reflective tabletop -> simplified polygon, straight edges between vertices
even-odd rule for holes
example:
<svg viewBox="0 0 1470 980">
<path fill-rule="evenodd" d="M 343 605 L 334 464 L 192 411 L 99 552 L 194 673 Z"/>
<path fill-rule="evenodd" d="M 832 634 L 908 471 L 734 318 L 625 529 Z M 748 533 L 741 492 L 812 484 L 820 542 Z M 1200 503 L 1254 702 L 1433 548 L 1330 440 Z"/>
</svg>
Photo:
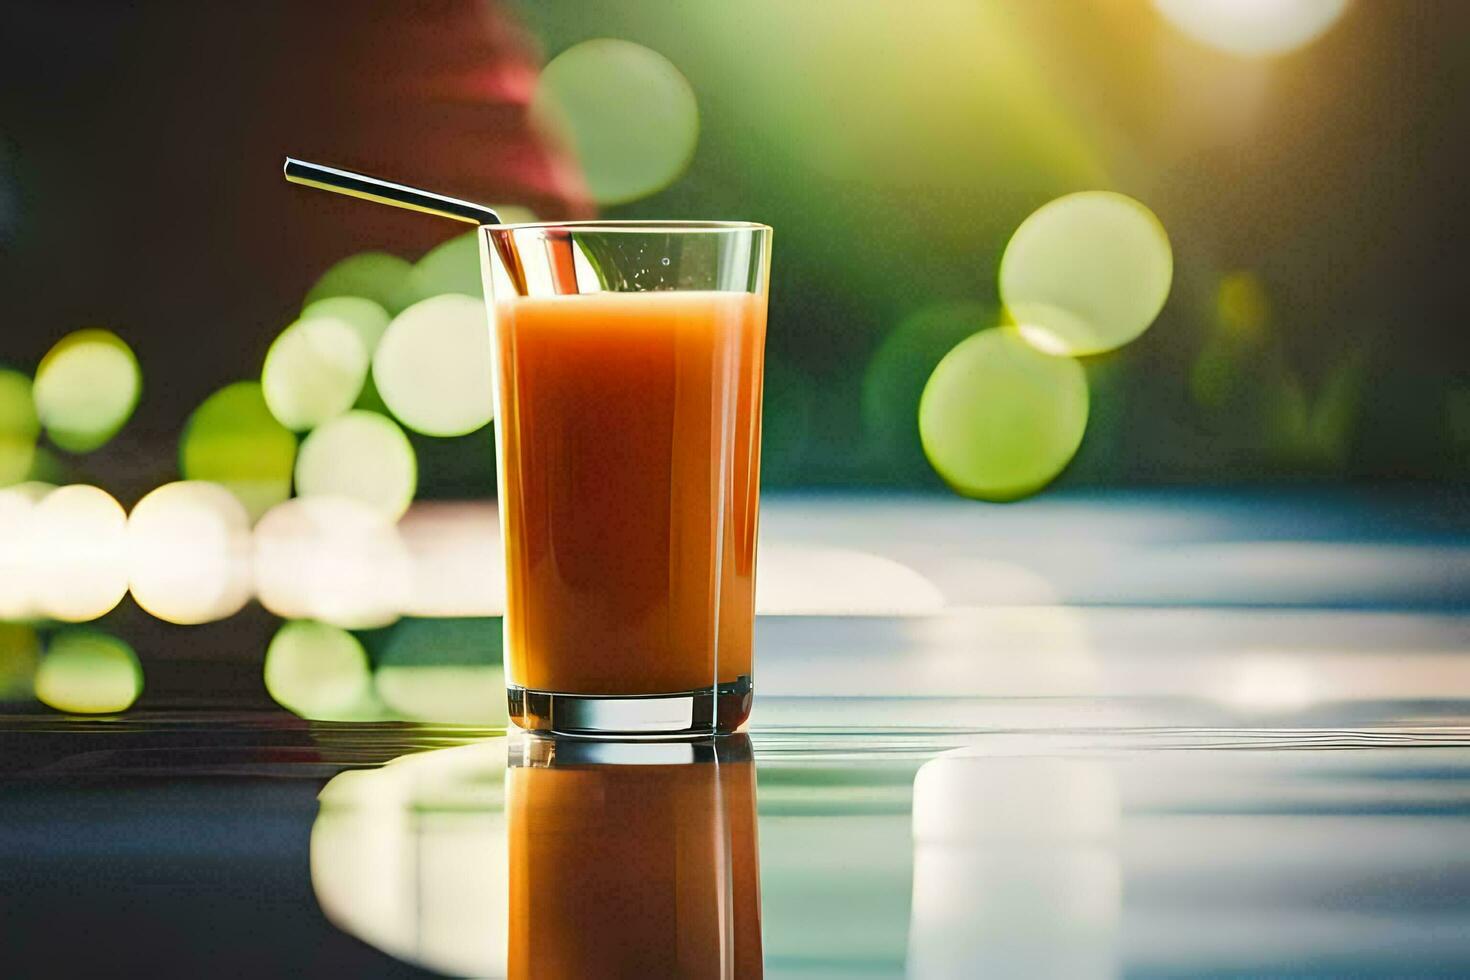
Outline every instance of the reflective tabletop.
<svg viewBox="0 0 1470 980">
<path fill-rule="evenodd" d="M 1467 976 L 1470 965 L 1470 547 L 1444 510 L 1376 508 L 1366 521 L 1346 503 L 1232 511 L 1228 503 L 1134 509 L 1067 503 L 995 512 L 971 524 L 905 502 L 900 526 L 881 503 L 791 499 L 769 511 L 771 602 L 758 624 L 757 706 L 747 733 L 718 741 L 606 743 L 529 738 L 496 721 L 308 720 L 274 705 L 258 690 L 261 652 L 279 623 L 254 611 L 226 625 L 170 628 L 124 612 L 103 624 L 143 652 L 149 687 L 131 711 L 91 720 L 16 701 L 0 715 L 0 967 L 7 976 L 917 977 Z M 427 697 L 458 710 L 482 696 L 452 659 L 411 674 L 420 654 L 466 642 L 445 620 L 405 619 L 382 636 L 366 634 L 379 692 L 407 710 Z"/>
<path fill-rule="evenodd" d="M 926 724 L 921 704 L 872 700 L 861 707 L 870 729 L 760 727 L 724 749 L 705 743 L 566 744 L 457 728 L 303 722 L 264 714 L 151 716 L 96 723 L 10 718 L 5 725 L 1 869 L 5 958 L 25 976 L 154 975 L 750 976 L 762 958 L 767 977 L 1462 975 L 1470 968 L 1470 750 L 1464 719 L 1400 704 L 1359 728 L 1171 726 L 1163 728 L 1001 725 L 982 733 Z M 1081 702 L 1065 709 L 1082 722 L 1100 706 Z"/>
</svg>

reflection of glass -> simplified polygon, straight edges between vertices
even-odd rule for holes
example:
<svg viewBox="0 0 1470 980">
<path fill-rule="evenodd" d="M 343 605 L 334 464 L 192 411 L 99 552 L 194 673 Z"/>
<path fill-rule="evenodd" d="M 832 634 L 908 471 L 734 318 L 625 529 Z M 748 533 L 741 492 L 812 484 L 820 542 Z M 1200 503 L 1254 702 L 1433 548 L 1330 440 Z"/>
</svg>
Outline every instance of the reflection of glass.
<svg viewBox="0 0 1470 980">
<path fill-rule="evenodd" d="M 440 972 L 485 977 L 759 977 L 762 963 L 754 769 L 748 738 L 737 736 L 704 741 L 627 743 L 489 739 L 475 744 L 403 757 L 378 770 L 342 772 L 324 788 L 311 842 L 311 881 L 324 913 L 335 925 L 396 957 Z"/>
<path fill-rule="evenodd" d="M 511 901 L 509 975 L 540 978 L 633 977 L 758 977 L 762 972 L 754 772 L 747 738 L 741 736 L 701 743 L 644 744 L 527 740 L 518 760 L 513 753 L 507 784 Z"/>
<path fill-rule="evenodd" d="M 511 716 L 519 725 L 536 731 L 655 733 L 732 731 L 748 716 L 752 687 L 752 635 L 762 367 L 771 229 L 750 224 L 627 222 L 484 227 L 485 273 L 494 325 L 499 408 L 496 428 L 500 503 L 507 566 L 506 644 Z"/>
</svg>

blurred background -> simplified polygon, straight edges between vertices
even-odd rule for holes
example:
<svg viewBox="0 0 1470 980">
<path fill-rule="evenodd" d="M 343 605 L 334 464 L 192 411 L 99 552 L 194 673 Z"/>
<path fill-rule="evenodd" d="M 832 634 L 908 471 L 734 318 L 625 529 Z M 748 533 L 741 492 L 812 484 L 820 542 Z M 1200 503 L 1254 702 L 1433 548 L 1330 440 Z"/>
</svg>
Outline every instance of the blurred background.
<svg viewBox="0 0 1470 980">
<path fill-rule="evenodd" d="M 498 583 L 484 558 L 495 537 L 489 384 L 436 385 L 435 364 L 488 364 L 475 243 L 455 226 L 284 185 L 278 167 L 288 152 L 498 205 L 509 221 L 589 217 L 747 219 L 775 227 L 762 476 L 778 505 L 767 523 L 763 612 L 813 616 L 926 614 L 953 605 L 1378 603 L 1461 607 L 1470 452 L 1470 364 L 1460 231 L 1470 213 L 1463 103 L 1470 9 L 1455 0 L 1076 0 L 693 4 L 425 0 L 370 7 L 345 1 L 220 5 L 10 2 L 0 12 L 0 471 L 0 657 L 12 697 L 28 704 L 51 662 L 52 708 L 105 711 L 132 705 L 151 657 L 148 695 L 160 705 L 258 700 L 265 641 L 284 652 L 265 668 L 266 689 L 301 714 L 434 716 L 465 675 L 441 674 L 431 695 L 382 674 L 431 650 L 436 668 L 499 671 Z M 1261 553 L 1166 567 L 1116 561 L 1119 547 L 1341 538 L 1457 544 L 1427 555 Z M 969 553 L 940 556 L 860 531 L 870 501 L 918 521 L 930 541 L 960 534 Z M 75 694 L 74 677 L 103 677 L 114 664 L 116 690 Z M 1109 553 L 1090 566 L 1056 536 Z M 839 568 L 827 595 L 801 592 Z"/>
</svg>

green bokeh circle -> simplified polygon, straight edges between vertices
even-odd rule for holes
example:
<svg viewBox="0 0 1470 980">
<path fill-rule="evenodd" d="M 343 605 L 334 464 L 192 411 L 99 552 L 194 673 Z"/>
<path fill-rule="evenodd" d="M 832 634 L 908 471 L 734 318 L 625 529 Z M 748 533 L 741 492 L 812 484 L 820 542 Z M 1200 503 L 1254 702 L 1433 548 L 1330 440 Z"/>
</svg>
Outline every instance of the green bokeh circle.
<svg viewBox="0 0 1470 980">
<path fill-rule="evenodd" d="M 915 465 L 922 470 L 924 459 L 916 424 L 919 401 L 929 377 L 942 358 L 959 342 L 997 323 L 994 307 L 975 301 L 953 301 L 924 308 L 904 318 L 882 341 L 867 365 L 863 378 L 861 410 L 865 429 L 877 453 L 887 464 L 908 473 Z"/>
<path fill-rule="evenodd" d="M 209 481 L 223 485 L 244 505 L 252 520 L 289 496 L 297 447 L 296 437 L 271 415 L 258 382 L 236 382 L 212 394 L 190 415 L 181 438 L 180 463 L 183 479 Z"/>
<path fill-rule="evenodd" d="M 313 428 L 349 410 L 362 392 L 369 368 L 369 353 L 358 330 L 348 321 L 333 316 L 304 317 L 288 326 L 271 345 L 264 362 L 261 377 L 263 394 L 274 417 L 288 428 L 297 431 Z"/>
<path fill-rule="evenodd" d="M 1056 477 L 1076 453 L 1086 428 L 1089 398 L 1085 372 L 1075 360 L 1040 353 L 1023 341 L 1011 327 L 982 332 L 960 343 L 941 360 L 925 387 L 919 406 L 919 431 L 925 453 L 936 472 L 960 494 L 988 500 L 1013 500 L 1035 492 Z"/>
<path fill-rule="evenodd" d="M 392 420 L 374 412 L 354 410 L 327 423 L 310 433 L 303 442 L 296 463 L 295 477 L 297 490 L 301 496 L 328 496 L 355 499 L 370 505 L 391 520 L 399 518 L 412 502 L 417 483 L 417 457 L 407 437 Z"/>
<path fill-rule="evenodd" d="M 688 165 L 698 140 L 699 118 L 694 92 L 678 68 L 657 52 L 628 41 L 604 38 L 586 41 L 565 50 L 543 68 L 532 104 L 533 117 L 568 140 L 579 162 L 593 198 L 601 204 L 618 204 L 644 197 L 670 184 Z"/>
<path fill-rule="evenodd" d="M 386 310 L 373 300 L 354 296 L 334 296 L 314 301 L 306 305 L 301 312 L 300 320 L 307 320 L 320 317 L 331 318 L 347 322 L 358 334 L 365 352 L 371 357 L 391 319 Z"/>
<path fill-rule="evenodd" d="M 132 349 L 116 334 L 103 329 L 85 329 L 67 335 L 46 354 L 37 369 L 33 392 L 36 411 L 52 442 L 71 453 L 87 453 L 102 447 L 126 424 L 138 402 L 142 385 L 141 371 Z"/>
<path fill-rule="evenodd" d="M 41 661 L 35 676 L 35 694 L 40 701 L 59 711 L 83 714 L 109 714 L 125 710 L 135 702 L 143 688 L 143 671 L 133 649 L 116 637 L 91 629 L 72 629 L 56 634 Z"/>
<path fill-rule="evenodd" d="M 368 658 L 362 645 L 352 634 L 338 627 L 310 620 L 298 620 L 284 624 L 269 644 L 263 669 L 265 688 L 276 702 L 302 717 L 330 720 L 350 716 L 370 691 L 371 677 Z"/>
<path fill-rule="evenodd" d="M 322 299 L 344 296 L 366 298 L 378 304 L 390 314 L 395 314 L 408 305 L 412 265 L 400 257 L 384 252 L 364 252 L 345 258 L 327 269 L 309 291 L 302 306 L 309 306 Z"/>
<path fill-rule="evenodd" d="M 1138 337 L 1157 317 L 1169 294 L 1173 270 L 1172 250 L 1164 227 L 1147 207 L 1127 196 L 1111 192 L 1091 191 L 1068 195 L 1049 202 L 1029 216 L 1014 233 L 1002 258 L 999 275 L 1000 296 L 1027 341 L 1047 353 L 1082 356 L 1114 349 Z"/>
</svg>

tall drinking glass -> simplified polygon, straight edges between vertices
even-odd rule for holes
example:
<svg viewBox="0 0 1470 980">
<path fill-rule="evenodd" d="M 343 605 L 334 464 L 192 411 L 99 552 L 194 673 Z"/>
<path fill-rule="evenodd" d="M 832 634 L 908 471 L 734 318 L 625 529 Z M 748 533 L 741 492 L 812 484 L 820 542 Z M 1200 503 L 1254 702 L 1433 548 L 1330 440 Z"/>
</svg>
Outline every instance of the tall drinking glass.
<svg viewBox="0 0 1470 980">
<path fill-rule="evenodd" d="M 506 557 L 505 647 L 510 716 L 523 729 L 564 734 L 674 736 L 730 732 L 748 718 L 753 694 L 752 646 L 762 383 L 771 229 L 757 224 L 713 222 L 586 222 L 482 227 L 482 259 L 493 335 L 498 405 L 496 432 L 500 518 Z"/>
</svg>

